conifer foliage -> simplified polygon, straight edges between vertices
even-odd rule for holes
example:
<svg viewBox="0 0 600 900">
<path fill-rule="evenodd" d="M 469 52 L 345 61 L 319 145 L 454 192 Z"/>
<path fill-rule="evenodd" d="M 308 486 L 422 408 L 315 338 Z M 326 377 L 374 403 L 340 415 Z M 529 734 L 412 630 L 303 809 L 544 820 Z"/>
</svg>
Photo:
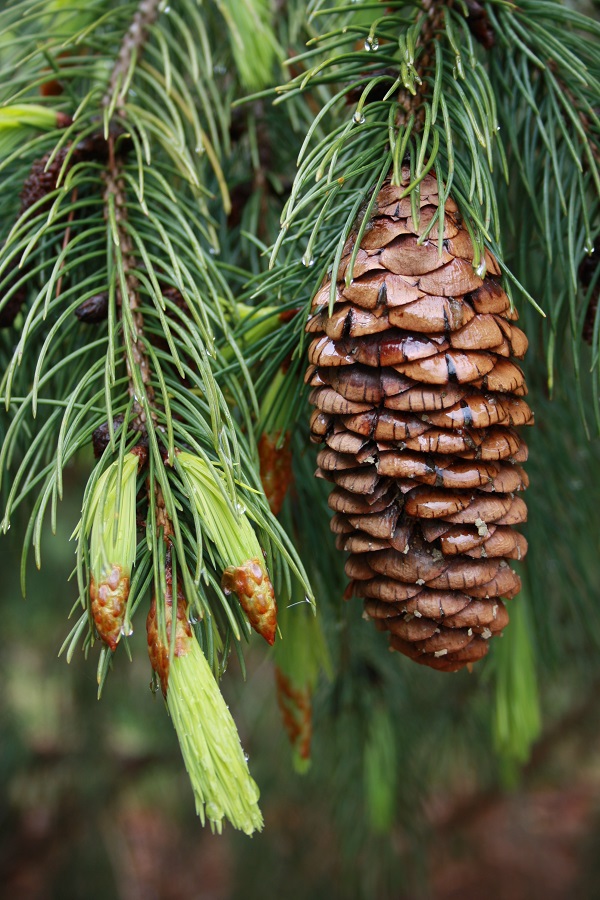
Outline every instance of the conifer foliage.
<svg viewBox="0 0 600 900">
<path fill-rule="evenodd" d="M 526 448 L 518 427 L 532 423 L 520 361 L 528 345 L 518 315 L 532 339 L 530 383 L 555 390 L 557 369 L 573 372 L 582 419 L 598 419 L 598 269 L 592 256 L 600 235 L 600 26 L 558 0 L 350 3 L 253 0 L 9 0 L 0 11 L 0 343 L 2 531 L 7 532 L 19 507 L 28 510 L 20 579 L 25 592 L 29 550 L 40 568 L 42 535 L 55 527 L 68 482 L 64 472 L 76 464 L 88 473 L 75 538 L 74 623 L 63 649 L 69 661 L 79 647 L 96 659 L 100 694 L 117 653 L 129 652 L 131 634 L 146 624 L 150 662 L 179 739 L 200 818 L 219 831 L 225 819 L 249 834 L 262 826 L 256 787 L 218 684 L 233 653 L 244 669 L 244 645 L 250 639 L 273 645 L 278 697 L 299 769 L 309 763 L 313 696 L 324 670 L 331 678 L 332 708 L 362 709 L 370 798 L 386 796 L 377 760 L 393 758 L 396 744 L 386 705 L 407 670 L 385 668 L 382 636 L 361 630 L 368 664 L 348 663 L 353 604 L 343 603 L 344 577 L 333 559 L 329 515 L 354 593 L 397 651 L 439 670 L 455 671 L 485 655 L 508 621 L 504 604 L 527 582 L 515 632 L 506 627 L 502 652 L 490 652 L 501 751 L 522 759 L 539 726 L 532 622 L 539 628 L 546 600 L 535 593 L 544 567 L 512 569 L 528 546 L 514 526 L 525 522 Z M 370 710 L 354 700 L 371 693 L 385 684 Z M 563 559 L 558 567 L 568 584 L 575 566 Z M 310 434 L 320 443 L 315 480 Z M 529 562 L 539 558 L 531 532 Z M 394 819 L 386 806 L 377 821 Z"/>
</svg>

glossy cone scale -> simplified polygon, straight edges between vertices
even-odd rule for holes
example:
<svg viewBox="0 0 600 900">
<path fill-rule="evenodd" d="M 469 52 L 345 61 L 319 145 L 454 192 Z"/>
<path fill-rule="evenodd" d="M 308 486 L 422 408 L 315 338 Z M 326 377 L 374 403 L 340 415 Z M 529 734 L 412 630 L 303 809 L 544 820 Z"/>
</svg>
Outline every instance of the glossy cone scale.
<svg viewBox="0 0 600 900">
<path fill-rule="evenodd" d="M 421 184 L 419 223 L 412 220 L 410 199 L 399 199 L 409 180 L 406 167 L 400 188 L 385 182 L 377 198 L 373 217 L 364 233 L 348 287 L 345 280 L 354 244 L 350 240 L 340 266 L 333 314 L 328 314 L 331 283 L 326 281 L 315 297 L 307 329 L 311 334 L 307 381 L 312 387 L 311 437 L 324 445 L 318 455 L 318 475 L 335 483 L 329 499 L 339 549 L 347 551 L 348 594 L 364 598 L 366 614 L 391 635 L 391 646 L 418 662 L 445 671 L 455 671 L 487 654 L 490 637 L 501 632 L 509 618 L 503 601 L 516 596 L 521 584 L 509 561 L 524 557 L 526 539 L 512 527 L 526 521 L 526 507 L 519 493 L 529 484 L 521 464 L 527 459 L 527 447 L 516 429 L 534 421 L 523 395 L 527 393 L 522 370 L 510 357 L 522 358 L 527 348 L 526 335 L 514 324 L 517 316 L 500 284 L 500 268 L 486 250 L 485 265 L 473 270 L 473 246 L 452 199 L 446 200 L 442 255 L 438 251 L 438 223 L 421 245 L 418 240 L 438 208 L 438 181 L 428 175 Z"/>
</svg>

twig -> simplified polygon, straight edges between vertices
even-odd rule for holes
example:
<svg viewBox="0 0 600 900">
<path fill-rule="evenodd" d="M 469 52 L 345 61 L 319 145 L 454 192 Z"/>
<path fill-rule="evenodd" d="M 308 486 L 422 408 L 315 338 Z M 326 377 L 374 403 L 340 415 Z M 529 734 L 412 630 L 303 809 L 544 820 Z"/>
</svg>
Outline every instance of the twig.
<svg viewBox="0 0 600 900">
<path fill-rule="evenodd" d="M 103 107 L 109 107 L 112 103 L 115 92 L 119 91 L 116 106 L 119 110 L 123 107 L 126 94 L 130 80 L 129 73 L 133 60 L 138 61 L 148 34 L 148 30 L 158 16 L 160 4 L 160 0 L 142 0 L 122 41 L 120 49 L 112 71 L 107 90 L 102 101 Z"/>
<path fill-rule="evenodd" d="M 154 398 L 149 361 L 143 347 L 144 321 L 140 306 L 139 283 L 137 278 L 133 273 L 136 267 L 132 241 L 127 228 L 127 212 L 125 186 L 122 174 L 124 162 L 114 153 L 114 140 L 111 135 L 109 139 L 109 154 L 108 169 L 104 174 L 105 189 L 104 193 L 105 215 L 107 219 L 111 197 L 114 204 L 115 216 L 120 251 L 125 277 L 127 296 L 123 296 L 121 285 L 117 279 L 116 289 L 117 305 L 121 312 L 125 302 L 131 312 L 133 327 L 133 341 L 130 354 L 125 353 L 130 395 L 134 400 L 135 427 L 139 430 L 145 430 L 146 414 L 144 406 L 137 395 L 136 384 L 134 377 L 134 367 L 138 369 L 146 394 L 148 405 L 152 406 Z"/>
<path fill-rule="evenodd" d="M 416 115 L 422 126 L 424 119 L 422 108 L 422 103 L 425 94 L 426 84 L 425 74 L 432 64 L 433 58 L 433 42 L 435 34 L 439 30 L 444 8 L 452 6 L 452 1 L 443 3 L 438 0 L 422 0 L 422 8 L 421 17 L 425 21 L 418 41 L 423 48 L 423 53 L 419 61 L 419 67 L 421 71 L 421 80 L 417 87 L 414 95 L 404 88 L 399 92 L 398 99 L 400 109 L 397 116 L 397 125 L 400 127 L 405 125 L 412 114 Z"/>
</svg>

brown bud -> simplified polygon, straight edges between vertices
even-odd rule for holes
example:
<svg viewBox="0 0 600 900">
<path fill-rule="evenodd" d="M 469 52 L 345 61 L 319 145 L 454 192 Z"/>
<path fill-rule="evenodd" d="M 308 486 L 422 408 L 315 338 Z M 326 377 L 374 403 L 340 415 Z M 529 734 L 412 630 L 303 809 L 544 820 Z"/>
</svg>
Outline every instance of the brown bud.
<svg viewBox="0 0 600 900">
<path fill-rule="evenodd" d="M 235 593 L 252 626 L 271 646 L 275 640 L 277 621 L 277 611 L 273 587 L 265 570 L 259 559 L 252 559 L 237 567 L 231 566 L 227 567 L 223 573 L 222 580 L 222 586 L 225 593 Z"/>
<path fill-rule="evenodd" d="M 99 636 L 109 647 L 114 652 L 121 635 L 129 589 L 130 581 L 129 577 L 122 574 L 121 566 L 113 565 L 108 575 L 97 584 L 92 576 L 90 586 L 91 607 L 93 617 Z"/>
<path fill-rule="evenodd" d="M 286 433 L 282 446 L 277 448 L 279 433 L 272 435 L 264 433 L 260 437 L 258 448 L 260 463 L 260 475 L 264 491 L 273 514 L 278 515 L 281 510 L 287 491 L 293 479 L 292 466 L 292 455 L 290 447 L 290 434 Z"/>
<path fill-rule="evenodd" d="M 163 695 L 167 697 L 171 639 L 173 595 L 172 588 L 172 570 L 169 562 L 167 562 L 166 573 L 165 609 L 166 629 L 166 642 L 161 639 L 158 627 L 156 600 L 153 596 L 147 619 L 147 637 L 149 657 L 153 669 L 159 678 Z M 187 617 L 187 604 L 180 588 L 178 587 L 177 598 L 176 629 L 174 651 L 174 656 L 185 656 L 188 652 L 189 644 L 192 639 L 192 630 Z"/>
<path fill-rule="evenodd" d="M 95 458 L 100 458 L 106 449 L 110 440 L 109 423 L 105 422 L 93 431 L 92 438 L 93 450 Z M 124 415 L 118 415 L 113 418 L 113 432 L 116 432 L 119 427 L 123 424 L 124 419 Z"/>
<path fill-rule="evenodd" d="M 302 760 L 310 760 L 310 753 L 312 734 L 312 713 L 311 692 L 308 687 L 301 688 L 295 688 L 290 680 L 278 666 L 275 671 L 277 698 L 283 721 L 290 743 Z"/>
<path fill-rule="evenodd" d="M 64 92 L 64 88 L 61 82 L 56 79 L 52 79 L 40 85 L 40 94 L 45 97 L 52 96 L 60 96 Z"/>
<path fill-rule="evenodd" d="M 96 324 L 106 319 L 108 314 L 108 292 L 103 292 L 90 297 L 82 302 L 74 311 L 75 316 L 82 322 L 86 324 Z"/>
</svg>

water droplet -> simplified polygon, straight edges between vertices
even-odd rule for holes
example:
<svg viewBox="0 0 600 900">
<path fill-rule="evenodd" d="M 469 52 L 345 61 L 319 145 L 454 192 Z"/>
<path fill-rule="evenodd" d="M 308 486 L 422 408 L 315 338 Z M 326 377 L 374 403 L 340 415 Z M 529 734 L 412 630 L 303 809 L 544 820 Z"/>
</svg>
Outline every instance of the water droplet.
<svg viewBox="0 0 600 900">
<path fill-rule="evenodd" d="M 311 267 L 314 265 L 315 261 L 314 257 L 305 253 L 302 258 L 302 264 L 307 267 Z"/>
<path fill-rule="evenodd" d="M 482 260 L 476 268 L 476 274 L 481 278 L 485 277 L 487 267 L 486 266 L 485 260 Z"/>
<path fill-rule="evenodd" d="M 370 52 L 376 52 L 379 47 L 379 41 L 377 37 L 373 35 L 369 35 L 365 40 L 364 47 L 365 51 Z"/>
<path fill-rule="evenodd" d="M 218 249 L 214 247 L 210 246 L 209 251 L 210 255 L 214 256 L 218 254 Z"/>
<path fill-rule="evenodd" d="M 595 247 L 593 246 L 587 246 L 587 244 L 584 248 L 585 251 L 588 255 L 592 255 L 595 251 Z"/>
<path fill-rule="evenodd" d="M 248 763 L 250 758 L 248 754 L 245 751 L 244 753 L 244 758 L 246 762 L 247 763 Z"/>
<path fill-rule="evenodd" d="M 124 622 L 120 630 L 121 635 L 125 637 L 130 637 L 133 633 L 133 628 L 130 622 Z"/>
<path fill-rule="evenodd" d="M 227 68 L 225 65 L 221 64 L 216 64 L 213 68 L 213 73 L 216 75 L 223 75 L 227 73 Z"/>
<path fill-rule="evenodd" d="M 364 124 L 366 120 L 364 114 L 360 113 L 362 112 L 356 111 L 353 117 L 353 121 L 357 124 Z"/>
<path fill-rule="evenodd" d="M 239 515 L 243 515 L 246 513 L 246 509 L 245 505 L 241 504 L 240 502 L 236 503 L 236 511 Z"/>
<path fill-rule="evenodd" d="M 152 693 L 154 693 L 154 694 L 158 692 L 159 688 L 158 682 L 154 679 L 152 679 L 149 684 L 149 687 Z"/>
</svg>

